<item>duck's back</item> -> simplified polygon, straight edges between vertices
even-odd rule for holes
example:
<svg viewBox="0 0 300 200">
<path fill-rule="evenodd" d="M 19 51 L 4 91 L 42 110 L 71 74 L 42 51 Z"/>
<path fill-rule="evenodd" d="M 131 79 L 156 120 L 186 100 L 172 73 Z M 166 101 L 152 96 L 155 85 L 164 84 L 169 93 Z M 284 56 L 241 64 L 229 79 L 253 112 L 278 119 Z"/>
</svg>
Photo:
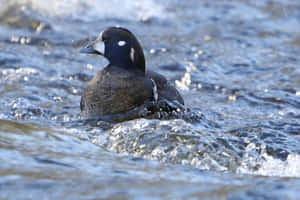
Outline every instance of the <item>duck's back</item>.
<svg viewBox="0 0 300 200">
<path fill-rule="evenodd" d="M 108 115 L 125 112 L 143 104 L 153 99 L 153 89 L 151 80 L 142 75 L 138 73 L 122 69 L 122 68 L 111 66 L 105 68 L 97 73 L 95 77 L 89 82 L 88 87 L 84 91 L 82 96 L 80 105 L 82 112 L 85 116 L 92 117 L 99 116 Z"/>
<path fill-rule="evenodd" d="M 165 99 L 171 101 L 177 101 L 181 104 L 184 105 L 184 101 L 177 89 L 172 85 L 170 83 L 164 76 L 156 72 L 149 70 L 146 73 L 146 77 L 153 80 L 156 84 L 157 86 L 158 100 L 162 100 Z"/>
</svg>

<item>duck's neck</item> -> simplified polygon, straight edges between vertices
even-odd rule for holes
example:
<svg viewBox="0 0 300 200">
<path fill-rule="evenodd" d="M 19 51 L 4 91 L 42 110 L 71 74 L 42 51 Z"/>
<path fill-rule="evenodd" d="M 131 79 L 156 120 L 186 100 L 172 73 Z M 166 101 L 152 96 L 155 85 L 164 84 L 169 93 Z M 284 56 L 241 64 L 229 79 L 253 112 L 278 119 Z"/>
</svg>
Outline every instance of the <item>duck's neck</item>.
<svg viewBox="0 0 300 200">
<path fill-rule="evenodd" d="M 140 73 L 144 75 L 145 75 L 145 62 L 131 62 L 133 61 L 129 58 L 120 58 L 117 60 L 110 61 L 110 66 L 115 66 L 126 70 L 135 72 Z"/>
</svg>

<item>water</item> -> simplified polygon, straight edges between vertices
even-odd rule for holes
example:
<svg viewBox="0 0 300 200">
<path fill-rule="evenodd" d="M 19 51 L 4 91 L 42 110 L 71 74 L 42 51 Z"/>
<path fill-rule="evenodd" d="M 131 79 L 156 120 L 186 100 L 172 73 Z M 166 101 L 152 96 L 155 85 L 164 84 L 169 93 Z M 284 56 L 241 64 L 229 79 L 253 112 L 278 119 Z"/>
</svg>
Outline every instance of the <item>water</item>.
<svg viewBox="0 0 300 200">
<path fill-rule="evenodd" d="M 295 0 L 231 1 L 185 1 L 169 0 L 162 2 L 153 0 L 143 1 L 88 1 L 72 0 L 62 1 L 12 0 L 0 0 L 0 96 L 0 199 L 210 199 L 299 199 L 300 181 L 300 41 L 300 2 Z M 90 78 L 108 62 L 101 57 L 79 54 L 79 49 L 96 36 L 103 28 L 116 25 L 126 27 L 137 35 L 144 49 L 148 67 L 165 75 L 180 91 L 193 114 L 177 119 L 162 120 L 139 119 L 114 124 L 98 121 L 85 121 L 80 119 L 80 95 Z"/>
</svg>

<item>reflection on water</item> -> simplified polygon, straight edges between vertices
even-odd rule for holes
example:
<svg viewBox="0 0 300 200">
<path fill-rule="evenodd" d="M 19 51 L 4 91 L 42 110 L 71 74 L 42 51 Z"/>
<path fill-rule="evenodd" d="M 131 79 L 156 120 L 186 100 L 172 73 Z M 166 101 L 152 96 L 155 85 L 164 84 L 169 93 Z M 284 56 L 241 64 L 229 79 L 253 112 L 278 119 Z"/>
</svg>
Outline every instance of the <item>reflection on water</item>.
<svg viewBox="0 0 300 200">
<path fill-rule="evenodd" d="M 147 197 L 159 199 L 196 199 L 200 198 L 219 199 L 297 199 L 300 182 L 299 136 L 300 132 L 300 74 L 299 45 L 300 3 L 292 0 L 278 1 L 194 1 L 188 2 L 169 0 L 163 2 L 153 1 L 87 1 L 73 0 L 48 2 L 32 0 L 0 0 L 1 5 L 0 12 L 0 120 L 0 199 L 39 199 L 43 198 L 72 199 L 102 198 L 113 199 L 138 199 Z M 137 119 L 120 123 L 112 123 L 96 120 L 81 120 L 79 104 L 81 93 L 93 75 L 108 62 L 102 58 L 79 54 L 78 49 L 95 37 L 102 28 L 115 25 L 123 26 L 133 31 L 141 41 L 144 49 L 148 67 L 165 75 L 181 91 L 190 112 L 164 120 L 150 119 Z"/>
</svg>

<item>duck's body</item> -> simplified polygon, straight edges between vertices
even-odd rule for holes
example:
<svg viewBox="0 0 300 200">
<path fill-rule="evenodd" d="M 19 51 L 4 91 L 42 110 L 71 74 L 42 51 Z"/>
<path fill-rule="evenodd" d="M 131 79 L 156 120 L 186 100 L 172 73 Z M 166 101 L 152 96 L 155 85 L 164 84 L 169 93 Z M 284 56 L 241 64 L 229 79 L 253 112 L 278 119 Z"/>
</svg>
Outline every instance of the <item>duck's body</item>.
<svg viewBox="0 0 300 200">
<path fill-rule="evenodd" d="M 96 74 L 85 89 L 82 96 L 80 105 L 83 115 L 89 117 L 99 117 L 107 115 L 121 114 L 131 110 L 144 104 L 149 102 L 162 100 L 175 101 L 183 105 L 184 101 L 175 87 L 170 84 L 164 76 L 152 71 L 145 71 L 145 62 L 142 50 L 137 40 L 128 30 L 121 28 L 109 28 L 101 33 L 97 40 L 91 46 L 84 50 L 85 53 L 91 53 L 103 55 L 109 60 L 110 64 Z M 102 37 L 110 38 L 109 42 Z"/>
<path fill-rule="evenodd" d="M 162 75 L 156 72 L 149 70 L 146 73 L 146 77 L 154 81 L 157 87 L 157 100 L 159 101 L 165 99 L 169 101 L 176 101 L 181 104 L 184 105 L 184 101 L 180 94 L 174 86 L 170 84 L 170 82 Z"/>
<path fill-rule="evenodd" d="M 92 116 L 98 116 L 122 113 L 135 108 L 147 102 L 147 101 L 151 101 L 153 96 L 152 92 L 152 84 L 151 80 L 139 75 L 139 73 L 130 71 L 114 66 L 108 66 L 102 70 L 97 73 L 94 77 L 89 83 L 86 89 L 84 90 L 81 101 L 81 109 L 85 115 Z"/>
</svg>

